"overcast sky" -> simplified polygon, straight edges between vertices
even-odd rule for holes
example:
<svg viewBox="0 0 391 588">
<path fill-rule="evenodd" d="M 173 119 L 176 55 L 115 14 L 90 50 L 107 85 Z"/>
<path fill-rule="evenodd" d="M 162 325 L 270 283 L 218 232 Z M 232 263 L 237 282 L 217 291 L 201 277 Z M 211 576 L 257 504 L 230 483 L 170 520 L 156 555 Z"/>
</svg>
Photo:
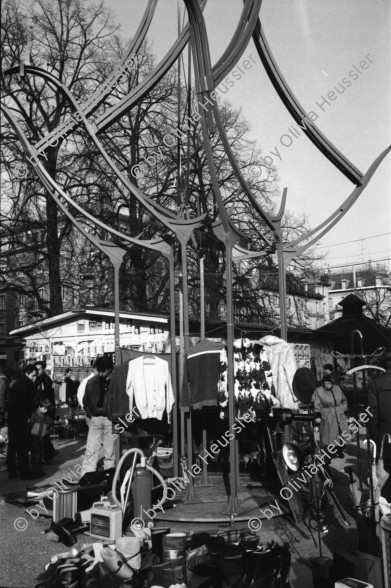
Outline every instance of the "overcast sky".
<svg viewBox="0 0 391 588">
<path fill-rule="evenodd" d="M 316 124 L 335 145 L 364 174 L 376 157 L 390 144 L 391 128 L 391 21 L 389 0 L 263 0 L 261 12 L 262 23 L 272 51 L 286 79 L 304 108 L 317 114 Z M 298 213 L 305 212 L 313 228 L 342 203 L 355 187 L 320 152 L 303 134 L 290 142 L 285 136 L 294 122 L 278 97 L 265 72 L 251 41 L 240 61 L 252 54 L 256 63 L 224 96 L 236 107 L 241 106 L 244 114 L 252 126 L 252 136 L 260 145 L 264 156 L 279 152 L 273 157 L 278 166 L 281 189 L 288 186 L 288 208 Z M 391 158 L 389 154 L 355 205 L 321 242 L 322 252 L 328 252 L 327 260 L 330 268 L 369 260 L 389 260 L 391 256 Z M 209 0 L 205 12 L 213 65 L 226 47 L 236 27 L 243 5 L 241 0 Z M 177 0 L 158 0 L 158 7 L 148 35 L 158 59 L 167 51 L 177 36 Z M 148 0 L 106 0 L 122 27 L 123 37 L 130 38 L 137 28 Z M 352 84 L 333 101 L 320 107 L 323 97 L 347 77 Z M 349 75 L 354 65 L 360 70 L 357 79 Z M 364 59 L 367 65 L 366 70 L 359 67 Z"/>
</svg>

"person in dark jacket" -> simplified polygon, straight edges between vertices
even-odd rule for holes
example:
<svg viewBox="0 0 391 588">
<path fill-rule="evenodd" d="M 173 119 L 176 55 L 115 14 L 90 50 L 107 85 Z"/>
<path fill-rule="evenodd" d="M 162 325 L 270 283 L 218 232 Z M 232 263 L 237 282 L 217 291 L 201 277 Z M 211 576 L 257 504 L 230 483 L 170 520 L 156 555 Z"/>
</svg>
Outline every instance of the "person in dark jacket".
<svg viewBox="0 0 391 588">
<path fill-rule="evenodd" d="M 35 382 L 35 386 L 37 394 L 37 405 L 38 407 L 41 400 L 47 399 L 50 401 L 50 405 L 53 406 L 55 405 L 55 398 L 53 386 L 53 382 L 49 375 L 45 371 L 43 362 L 39 361 L 34 364 L 37 369 L 38 375 Z"/>
<path fill-rule="evenodd" d="M 112 423 L 108 417 L 105 407 L 105 401 L 108 389 L 113 366 L 111 359 L 106 356 L 97 358 L 94 367 L 97 370 L 98 374 L 87 381 L 85 393 L 83 399 L 83 406 L 87 416 L 90 420 L 85 454 L 83 459 L 82 474 L 95 471 L 99 457 L 100 450 L 103 443 L 104 457 L 104 469 L 109 469 L 115 467 L 114 448 L 114 444 L 115 438 L 112 433 Z"/>
<path fill-rule="evenodd" d="M 48 411 L 51 405 L 49 399 L 40 400 L 39 405 L 30 418 L 31 434 L 31 456 L 32 470 L 34 477 L 41 477 L 45 475 L 45 472 L 41 470 L 41 464 L 44 460 L 46 463 L 45 454 L 45 439 L 49 437 L 50 431 L 53 424 L 53 419 L 48 415 Z"/>
<path fill-rule="evenodd" d="M 379 449 L 384 435 L 391 434 L 391 349 L 387 349 L 383 354 L 381 358 L 381 366 L 385 369 L 384 373 L 371 380 L 369 383 L 368 397 L 369 411 L 372 416 L 369 420 L 368 425 L 370 437 L 375 441 Z M 384 469 L 391 474 L 391 444 L 385 444 L 384 449 Z M 382 489 L 382 494 L 390 503 L 391 499 L 391 475 Z"/>
<path fill-rule="evenodd" d="M 325 364 L 323 367 L 324 375 L 330 377 L 332 384 L 341 387 L 341 383 L 339 378 L 337 374 L 334 372 L 334 368 L 332 364 Z"/>
<path fill-rule="evenodd" d="M 35 383 L 37 376 L 37 368 L 30 364 L 25 368 L 25 372 L 23 376 L 17 379 L 9 391 L 8 400 L 8 433 L 9 439 L 7 459 L 7 467 L 9 474 L 9 479 L 15 479 L 17 475 L 16 461 L 18 462 L 19 472 L 21 479 L 31 479 L 34 477 L 29 469 L 28 459 L 28 455 L 30 447 L 30 432 L 29 419 L 33 411 L 35 394 Z"/>
<path fill-rule="evenodd" d="M 373 416 L 370 419 L 368 424 L 370 436 L 380 447 L 383 436 L 387 433 L 391 434 L 391 350 L 386 350 L 381 359 L 382 366 L 386 372 L 369 381 L 368 397 L 368 401 L 370 412 Z"/>
<path fill-rule="evenodd" d="M 55 404 L 55 395 L 52 378 L 45 372 L 43 361 L 39 361 L 34 364 L 38 371 L 38 375 L 35 384 L 36 390 L 35 409 L 39 406 L 43 400 L 49 400 L 50 404 L 47 410 L 48 416 L 50 419 L 54 420 L 56 411 Z M 50 439 L 50 436 L 46 436 L 43 441 L 44 453 L 44 458 L 46 462 L 50 462 L 59 452 L 54 447 Z"/>
</svg>

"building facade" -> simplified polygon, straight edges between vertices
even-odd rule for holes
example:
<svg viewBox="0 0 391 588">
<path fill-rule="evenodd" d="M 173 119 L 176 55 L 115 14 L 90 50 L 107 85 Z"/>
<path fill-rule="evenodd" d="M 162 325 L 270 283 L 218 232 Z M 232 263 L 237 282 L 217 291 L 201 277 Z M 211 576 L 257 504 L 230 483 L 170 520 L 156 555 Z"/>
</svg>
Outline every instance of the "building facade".
<svg viewBox="0 0 391 588">
<path fill-rule="evenodd" d="M 339 303 L 350 294 L 356 295 L 365 303 L 364 314 L 385 326 L 390 325 L 391 307 L 391 284 L 389 272 L 372 269 L 365 269 L 348 272 L 329 274 L 330 288 L 328 292 L 328 304 L 330 311 L 330 320 L 334 320 L 342 317 L 342 308 Z"/>
<path fill-rule="evenodd" d="M 21 360 L 22 364 L 42 360 L 46 363 L 46 368 L 52 375 L 61 368 L 70 367 L 76 374 L 83 371 L 92 365 L 97 356 L 109 353 L 114 353 L 114 312 L 109 310 L 88 308 L 75 310 L 29 324 L 11 331 L 10 335 L 20 337 L 24 342 Z M 170 348 L 169 323 L 169 318 L 161 315 L 144 314 L 128 312 L 120 312 L 120 344 L 122 348 L 154 353 L 161 353 Z"/>
</svg>

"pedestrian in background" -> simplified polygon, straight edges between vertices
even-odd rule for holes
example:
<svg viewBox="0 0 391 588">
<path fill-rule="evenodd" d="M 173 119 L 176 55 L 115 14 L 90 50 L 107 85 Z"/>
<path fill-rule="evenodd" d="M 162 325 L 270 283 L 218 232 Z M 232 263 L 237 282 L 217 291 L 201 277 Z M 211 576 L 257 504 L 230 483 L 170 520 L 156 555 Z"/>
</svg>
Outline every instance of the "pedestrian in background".
<svg viewBox="0 0 391 588">
<path fill-rule="evenodd" d="M 34 363 L 38 373 L 35 384 L 37 395 L 36 401 L 38 406 L 41 399 L 49 399 L 51 406 L 55 406 L 55 399 L 53 387 L 53 382 L 49 375 L 45 372 L 44 365 L 43 361 L 39 361 Z"/>
<path fill-rule="evenodd" d="M 73 408 L 77 408 L 77 383 L 72 378 L 72 371 L 69 367 L 65 372 L 64 376 L 65 390 L 65 400 L 68 405 Z"/>
<path fill-rule="evenodd" d="M 333 384 L 337 386 L 341 387 L 341 383 L 339 378 L 337 374 L 334 372 L 334 368 L 332 364 L 325 364 L 323 367 L 324 375 L 330 377 Z"/>
<path fill-rule="evenodd" d="M 49 400 L 50 404 L 47 411 L 50 418 L 54 421 L 56 411 L 55 402 L 55 394 L 53 386 L 53 382 L 49 375 L 46 372 L 44 362 L 39 361 L 35 363 L 35 367 L 37 368 L 38 374 L 35 384 L 36 390 L 36 399 L 34 408 L 37 408 L 42 400 Z M 50 462 L 59 452 L 54 447 L 49 436 L 44 438 L 44 456 L 46 462 Z"/>
<path fill-rule="evenodd" d="M 38 374 L 36 366 L 30 364 L 25 369 L 24 375 L 16 380 L 9 391 L 7 408 L 8 412 L 8 436 L 9 440 L 7 458 L 7 467 L 9 474 L 9 479 L 15 479 L 17 475 L 16 461 L 18 462 L 19 472 L 21 479 L 33 479 L 33 475 L 29 468 L 28 459 L 28 455 L 30 447 L 30 430 L 29 419 L 33 410 L 36 393 L 35 382 Z"/>
<path fill-rule="evenodd" d="M 330 375 L 325 375 L 322 379 L 320 387 L 317 387 L 313 395 L 314 410 L 321 412 L 320 435 L 320 441 L 322 445 L 327 446 L 332 443 L 340 448 L 336 451 L 339 458 L 344 456 L 343 449 L 345 442 L 342 433 L 344 431 L 349 432 L 346 415 L 347 407 L 347 400 L 339 386 L 334 384 Z"/>
<path fill-rule="evenodd" d="M 88 381 L 98 374 L 98 373 L 94 366 L 92 373 L 85 378 L 81 381 L 77 391 L 77 396 L 78 404 L 82 409 L 83 407 L 83 401 L 87 384 Z M 88 426 L 89 426 L 90 419 L 86 416 L 85 415 L 85 419 Z"/>
<path fill-rule="evenodd" d="M 114 448 L 114 443 L 115 439 L 112 433 L 112 423 L 109 419 L 105 407 L 105 400 L 107 393 L 113 367 L 112 360 L 106 356 L 96 358 L 94 366 L 98 374 L 87 381 L 86 388 L 83 400 L 83 406 L 87 416 L 90 420 L 85 455 L 83 461 L 83 474 L 96 471 L 100 451 L 103 443 L 104 457 L 104 469 L 109 469 L 115 467 Z"/>
<path fill-rule="evenodd" d="M 62 375 L 60 374 L 56 374 L 53 384 L 54 396 L 56 407 L 60 404 L 61 399 L 60 398 L 60 392 L 62 384 Z"/>
<path fill-rule="evenodd" d="M 54 421 L 48 414 L 48 410 L 51 405 L 49 399 L 40 400 L 39 405 L 32 415 L 30 420 L 31 430 L 31 451 L 32 475 L 36 478 L 42 477 L 46 474 L 41 468 L 42 462 L 46 462 L 45 455 L 45 440 L 49 437 L 51 428 Z"/>
<path fill-rule="evenodd" d="M 382 355 L 380 360 L 381 366 L 385 369 L 384 373 L 369 381 L 368 397 L 369 411 L 372 416 L 368 423 L 369 432 L 371 439 L 373 439 L 380 449 L 381 442 L 385 434 L 391 434 L 391 349 L 387 349 Z M 391 474 L 391 448 L 391 444 L 384 444 L 384 451 L 383 455 L 384 461 L 384 469 Z M 381 493 L 390 503 L 391 499 L 391 476 L 390 475 L 382 489 Z"/>
</svg>

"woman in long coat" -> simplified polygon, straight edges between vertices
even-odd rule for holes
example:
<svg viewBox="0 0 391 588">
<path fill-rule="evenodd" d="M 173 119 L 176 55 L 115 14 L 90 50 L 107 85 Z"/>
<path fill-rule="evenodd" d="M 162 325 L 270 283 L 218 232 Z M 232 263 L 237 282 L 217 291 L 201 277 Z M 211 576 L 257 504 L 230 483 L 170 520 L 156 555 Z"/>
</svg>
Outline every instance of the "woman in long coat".
<svg viewBox="0 0 391 588">
<path fill-rule="evenodd" d="M 321 412 L 320 435 L 320 443 L 326 446 L 332 444 L 339 447 L 337 455 L 343 457 L 342 447 L 346 444 L 342 433 L 344 431 L 349 431 L 345 412 L 347 409 L 347 401 L 340 387 L 332 382 L 330 376 L 326 375 L 321 382 L 321 386 L 316 389 L 313 395 L 313 401 L 315 410 Z"/>
</svg>

